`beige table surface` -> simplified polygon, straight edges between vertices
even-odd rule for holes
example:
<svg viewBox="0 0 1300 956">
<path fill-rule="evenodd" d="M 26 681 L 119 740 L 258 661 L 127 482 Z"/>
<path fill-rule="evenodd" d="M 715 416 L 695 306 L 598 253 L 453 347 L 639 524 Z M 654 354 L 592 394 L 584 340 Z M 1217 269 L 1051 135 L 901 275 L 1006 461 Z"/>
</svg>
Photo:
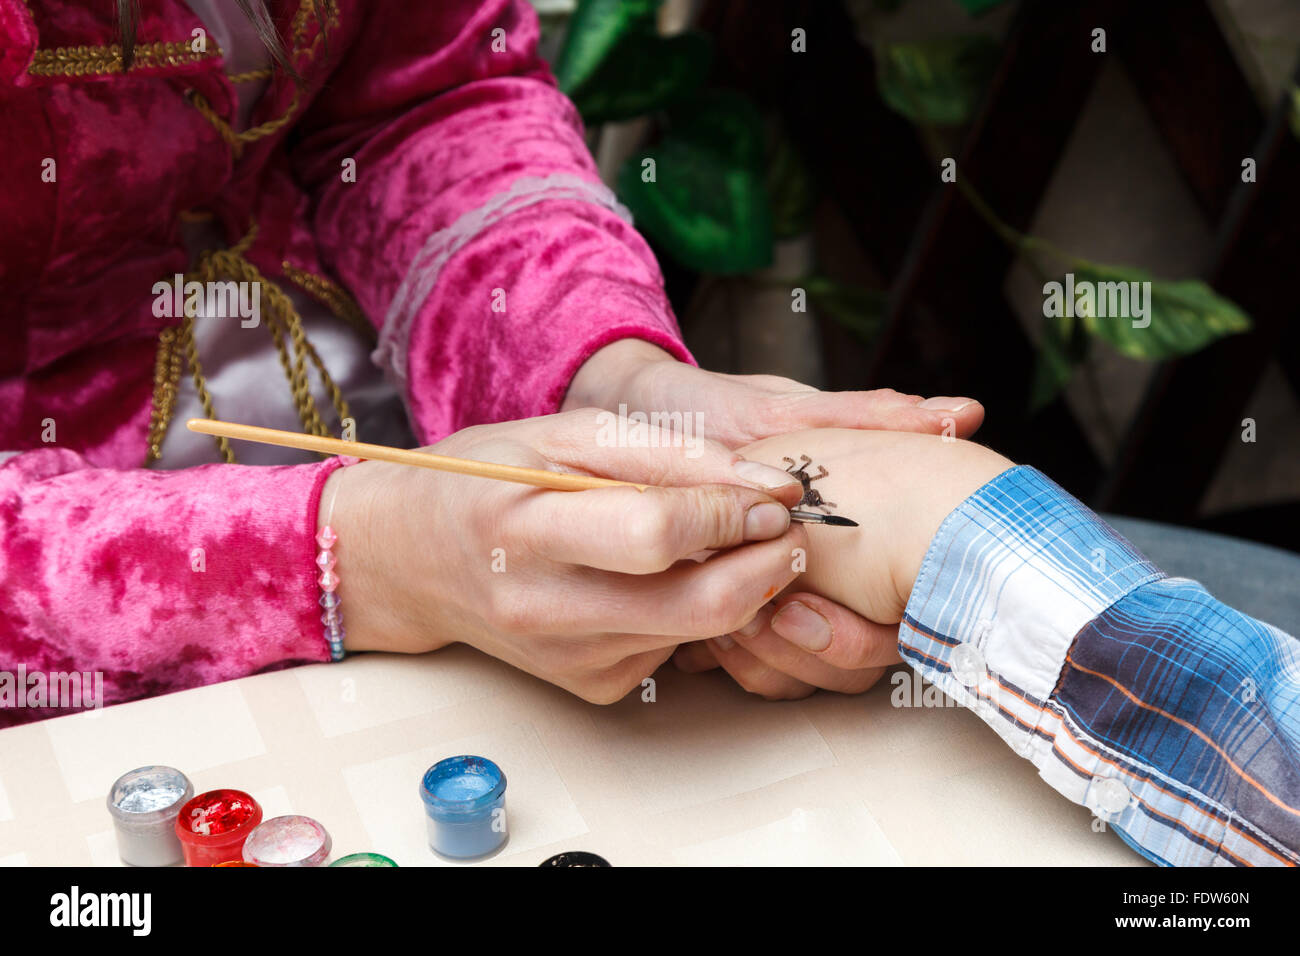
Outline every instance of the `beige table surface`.
<svg viewBox="0 0 1300 956">
<path fill-rule="evenodd" d="M 428 851 L 418 787 L 422 771 L 443 756 L 475 752 L 497 761 L 506 774 L 510 840 L 502 852 L 479 865 L 535 865 L 560 850 L 591 850 L 617 865 L 908 864 L 1141 865 L 1112 830 L 1095 831 L 1091 813 L 1061 798 L 971 713 L 956 707 L 893 707 L 888 684 L 857 698 L 822 693 L 801 702 L 770 703 L 746 694 L 720 673 L 684 675 L 667 665 L 656 676 L 654 703 L 635 693 L 609 708 L 591 705 L 467 648 L 453 647 L 421 658 L 363 654 L 339 664 L 302 667 L 0 731 L 0 865 L 119 865 L 105 795 L 114 779 L 128 769 L 157 762 L 182 768 L 200 791 L 223 786 L 248 790 L 262 803 L 267 817 L 292 812 L 317 817 L 333 835 L 335 856 L 366 850 L 387 854 L 401 865 L 449 865 Z"/>
</svg>

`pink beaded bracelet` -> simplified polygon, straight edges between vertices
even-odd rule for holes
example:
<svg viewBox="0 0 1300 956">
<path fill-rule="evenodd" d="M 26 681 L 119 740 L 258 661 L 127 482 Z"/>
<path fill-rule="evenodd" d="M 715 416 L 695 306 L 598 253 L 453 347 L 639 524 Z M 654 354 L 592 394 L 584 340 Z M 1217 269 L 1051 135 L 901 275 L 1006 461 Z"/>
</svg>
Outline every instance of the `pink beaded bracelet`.
<svg viewBox="0 0 1300 956">
<path fill-rule="evenodd" d="M 335 570 L 337 559 L 331 551 L 339 538 L 330 524 L 338 492 L 336 485 L 327 514 L 325 523 L 316 534 L 316 541 L 320 548 L 315 560 L 320 572 L 318 583 L 322 592 L 319 603 L 325 610 L 320 619 L 325 626 L 323 634 L 329 645 L 332 661 L 341 661 L 344 656 L 343 643 L 345 635 L 337 590 L 340 579 Z M 350 456 L 341 456 L 344 465 L 354 464 L 359 460 Z"/>
<path fill-rule="evenodd" d="M 319 603 L 325 610 L 320 619 L 325 626 L 324 635 L 329 645 L 332 659 L 337 662 L 344 657 L 343 642 L 345 633 L 339 608 L 340 601 L 336 592 L 339 582 L 339 577 L 335 572 L 336 558 L 331 549 L 337 541 L 337 536 L 330 525 L 326 524 L 316 535 L 316 541 L 321 548 L 316 558 L 316 564 L 322 570 L 318 580 L 322 593 Z"/>
</svg>

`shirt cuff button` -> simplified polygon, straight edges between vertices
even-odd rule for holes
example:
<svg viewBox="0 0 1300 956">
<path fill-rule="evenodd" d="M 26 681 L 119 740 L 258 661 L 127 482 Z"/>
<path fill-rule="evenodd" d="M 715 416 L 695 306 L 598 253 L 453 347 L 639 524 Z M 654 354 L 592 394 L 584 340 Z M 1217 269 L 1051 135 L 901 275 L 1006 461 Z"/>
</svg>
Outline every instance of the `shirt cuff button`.
<svg viewBox="0 0 1300 956">
<path fill-rule="evenodd" d="M 972 644 L 964 643 L 954 648 L 949 659 L 949 665 L 954 678 L 962 685 L 969 688 L 977 685 L 986 672 L 986 667 L 984 657 L 980 649 Z"/>
<path fill-rule="evenodd" d="M 1131 800 L 1131 794 L 1128 788 L 1117 778 L 1100 778 L 1094 777 L 1092 789 L 1090 793 L 1090 802 L 1096 810 L 1108 814 L 1118 814 L 1128 807 Z"/>
</svg>

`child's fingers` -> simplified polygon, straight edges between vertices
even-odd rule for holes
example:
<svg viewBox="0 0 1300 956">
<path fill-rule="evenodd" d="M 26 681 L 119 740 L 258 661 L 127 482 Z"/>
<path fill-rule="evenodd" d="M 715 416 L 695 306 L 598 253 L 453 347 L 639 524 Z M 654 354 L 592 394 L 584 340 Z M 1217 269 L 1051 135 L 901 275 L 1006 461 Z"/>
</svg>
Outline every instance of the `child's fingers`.
<svg viewBox="0 0 1300 956">
<path fill-rule="evenodd" d="M 775 609 L 770 605 L 763 608 L 748 627 L 728 635 L 764 664 L 805 684 L 839 693 L 856 694 L 868 690 L 884 672 L 882 667 L 852 668 L 841 668 L 824 659 L 819 655 L 803 650 L 774 632 L 770 626 Z"/>
<path fill-rule="evenodd" d="M 770 700 L 788 700 L 801 699 L 812 694 L 817 688 L 767 665 L 736 642 L 729 636 L 710 639 L 709 644 L 716 659 L 742 688 Z"/>
<path fill-rule="evenodd" d="M 775 635 L 797 648 L 838 669 L 857 670 L 890 666 L 899 662 L 897 625 L 882 625 L 864 618 L 845 607 L 816 594 L 806 593 L 789 593 L 775 600 L 776 610 L 769 624 Z"/>
</svg>

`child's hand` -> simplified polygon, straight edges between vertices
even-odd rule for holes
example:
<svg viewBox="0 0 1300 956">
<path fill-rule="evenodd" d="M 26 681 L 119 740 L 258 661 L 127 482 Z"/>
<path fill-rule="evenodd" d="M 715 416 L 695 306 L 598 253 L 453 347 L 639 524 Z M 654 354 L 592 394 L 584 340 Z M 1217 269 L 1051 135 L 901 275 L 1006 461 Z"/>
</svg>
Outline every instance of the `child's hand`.
<svg viewBox="0 0 1300 956">
<path fill-rule="evenodd" d="M 746 689 L 770 698 L 802 698 L 818 687 L 849 693 L 864 691 L 878 680 L 885 667 L 897 662 L 897 625 L 930 542 L 945 517 L 974 491 L 1013 464 L 1007 459 L 973 443 L 915 434 L 832 429 L 794 433 L 760 441 L 741 450 L 745 457 L 780 466 L 784 457 L 798 462 L 805 453 L 812 459 L 811 475 L 824 466 L 828 474 L 813 484 L 834 511 L 860 522 L 857 529 L 810 525 L 806 572 L 744 627 L 725 636 L 682 646 L 673 658 L 683 670 L 699 670 L 721 665 Z"/>
</svg>

